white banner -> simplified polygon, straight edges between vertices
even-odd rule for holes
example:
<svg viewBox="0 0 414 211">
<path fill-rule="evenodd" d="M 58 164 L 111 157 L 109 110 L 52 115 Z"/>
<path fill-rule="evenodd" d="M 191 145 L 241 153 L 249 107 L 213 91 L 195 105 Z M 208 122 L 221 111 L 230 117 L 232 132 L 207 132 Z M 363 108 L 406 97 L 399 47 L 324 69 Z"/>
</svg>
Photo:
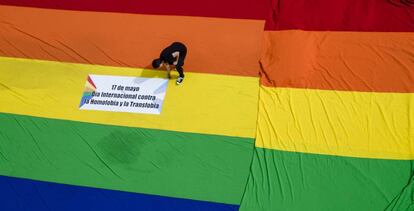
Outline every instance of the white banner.
<svg viewBox="0 0 414 211">
<path fill-rule="evenodd" d="M 162 107 L 168 84 L 168 79 L 153 78 L 133 77 L 99 75 L 89 75 L 86 81 L 85 87 L 82 98 L 81 97 L 80 109 L 89 110 L 97 110 L 119 112 L 127 112 L 151 114 L 161 114 Z"/>
</svg>

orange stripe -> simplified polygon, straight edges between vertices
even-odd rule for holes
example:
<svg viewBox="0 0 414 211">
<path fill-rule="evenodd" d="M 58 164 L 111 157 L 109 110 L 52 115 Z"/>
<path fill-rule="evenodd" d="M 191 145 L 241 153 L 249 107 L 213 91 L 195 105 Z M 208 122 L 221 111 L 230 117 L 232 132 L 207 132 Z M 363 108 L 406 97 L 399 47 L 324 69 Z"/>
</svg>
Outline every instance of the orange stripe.
<svg viewBox="0 0 414 211">
<path fill-rule="evenodd" d="M 403 92 L 414 92 L 414 33 L 390 32 L 315 32 L 291 30 L 289 31 L 265 32 L 265 53 L 262 59 L 262 64 L 264 71 L 261 83 L 266 86 L 279 87 L 304 88 L 351 91 Z"/>
<path fill-rule="evenodd" d="M 259 61 L 264 21 L 192 17 L 166 16 L 159 16 L 97 12 L 70 11 L 4 6 L 0 6 L 1 21 L 0 26 L 0 55 L 5 56 L 49 60 L 117 66 L 144 67 L 149 65 L 154 58 L 159 56 L 160 51 L 173 41 L 180 41 L 186 43 L 188 47 L 187 59 L 184 67 L 186 71 L 251 76 L 257 76 L 259 71 Z"/>
</svg>

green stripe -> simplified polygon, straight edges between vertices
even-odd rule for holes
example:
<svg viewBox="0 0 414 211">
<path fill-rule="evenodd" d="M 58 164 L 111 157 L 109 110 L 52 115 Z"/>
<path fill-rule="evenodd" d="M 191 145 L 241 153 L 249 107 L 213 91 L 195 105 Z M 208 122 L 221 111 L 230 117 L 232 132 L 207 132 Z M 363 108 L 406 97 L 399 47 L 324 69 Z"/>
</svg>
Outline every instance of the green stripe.
<svg viewBox="0 0 414 211">
<path fill-rule="evenodd" d="M 398 207 L 406 207 L 407 203 L 402 199 L 394 200 L 399 197 L 409 197 L 405 188 L 409 182 L 413 171 L 412 167 L 413 161 L 367 159 L 321 155 L 279 151 L 260 148 L 256 148 L 247 187 L 240 209 L 248 211 L 255 210 L 287 210 L 291 211 L 316 210 L 356 210 L 373 211 L 384 210 L 394 201 L 403 204 Z"/>
<path fill-rule="evenodd" d="M 402 210 L 406 211 L 410 210 L 414 210 L 414 176 L 412 176 L 410 181 L 408 185 L 404 187 L 400 194 L 398 194 L 387 208 L 386 211 L 402 211 Z"/>
<path fill-rule="evenodd" d="M 11 176 L 69 184 L 168 196 L 232 204 L 239 204 L 246 184 L 253 150 L 253 139 L 155 130 L 102 125 L 7 114 L 0 114 L 0 175 Z"/>
</svg>

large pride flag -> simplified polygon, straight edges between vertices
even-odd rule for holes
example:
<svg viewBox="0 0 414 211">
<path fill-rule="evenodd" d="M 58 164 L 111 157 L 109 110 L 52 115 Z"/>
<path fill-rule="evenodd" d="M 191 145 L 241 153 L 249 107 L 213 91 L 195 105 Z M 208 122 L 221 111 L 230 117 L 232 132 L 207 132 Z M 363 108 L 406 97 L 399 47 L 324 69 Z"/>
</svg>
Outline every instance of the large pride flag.
<svg viewBox="0 0 414 211">
<path fill-rule="evenodd" d="M 414 187 L 413 169 L 414 149 L 414 103 L 414 7 L 405 1 L 359 0 L 318 0 L 314 1 L 300 0 L 273 0 L 272 11 L 264 35 L 258 120 L 254 156 L 247 188 L 242 201 L 242 210 L 414 210 Z"/>
<path fill-rule="evenodd" d="M 413 160 L 414 154 L 414 4 L 405 0 L 294 0 L 197 1 L 183 0 L 172 1 L 48 0 L 0 0 L 0 210 L 298 210 L 414 210 Z M 184 67 L 186 75 L 183 85 L 176 86 L 174 80 L 169 81 L 162 110 L 160 115 L 78 109 L 81 98 L 90 99 L 97 86 L 90 75 L 105 75 L 156 78 L 164 78 L 167 73 L 149 68 L 150 61 L 157 57 L 162 49 L 174 41 L 181 41 L 187 45 L 188 53 Z"/>
</svg>

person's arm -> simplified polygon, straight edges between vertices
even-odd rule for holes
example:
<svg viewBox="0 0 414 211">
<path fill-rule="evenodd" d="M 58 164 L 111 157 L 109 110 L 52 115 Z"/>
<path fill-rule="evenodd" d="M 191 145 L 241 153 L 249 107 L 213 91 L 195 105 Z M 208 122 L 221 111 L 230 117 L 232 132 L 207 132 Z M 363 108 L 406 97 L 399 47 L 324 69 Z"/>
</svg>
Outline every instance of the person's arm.
<svg viewBox="0 0 414 211">
<path fill-rule="evenodd" d="M 170 72 L 171 70 L 169 64 L 166 63 L 165 66 L 166 64 L 167 76 L 169 78 L 171 78 Z"/>
<path fill-rule="evenodd" d="M 172 54 L 175 59 L 174 63 L 172 64 L 177 65 L 179 61 L 180 55 L 178 51 L 177 51 Z"/>
</svg>

